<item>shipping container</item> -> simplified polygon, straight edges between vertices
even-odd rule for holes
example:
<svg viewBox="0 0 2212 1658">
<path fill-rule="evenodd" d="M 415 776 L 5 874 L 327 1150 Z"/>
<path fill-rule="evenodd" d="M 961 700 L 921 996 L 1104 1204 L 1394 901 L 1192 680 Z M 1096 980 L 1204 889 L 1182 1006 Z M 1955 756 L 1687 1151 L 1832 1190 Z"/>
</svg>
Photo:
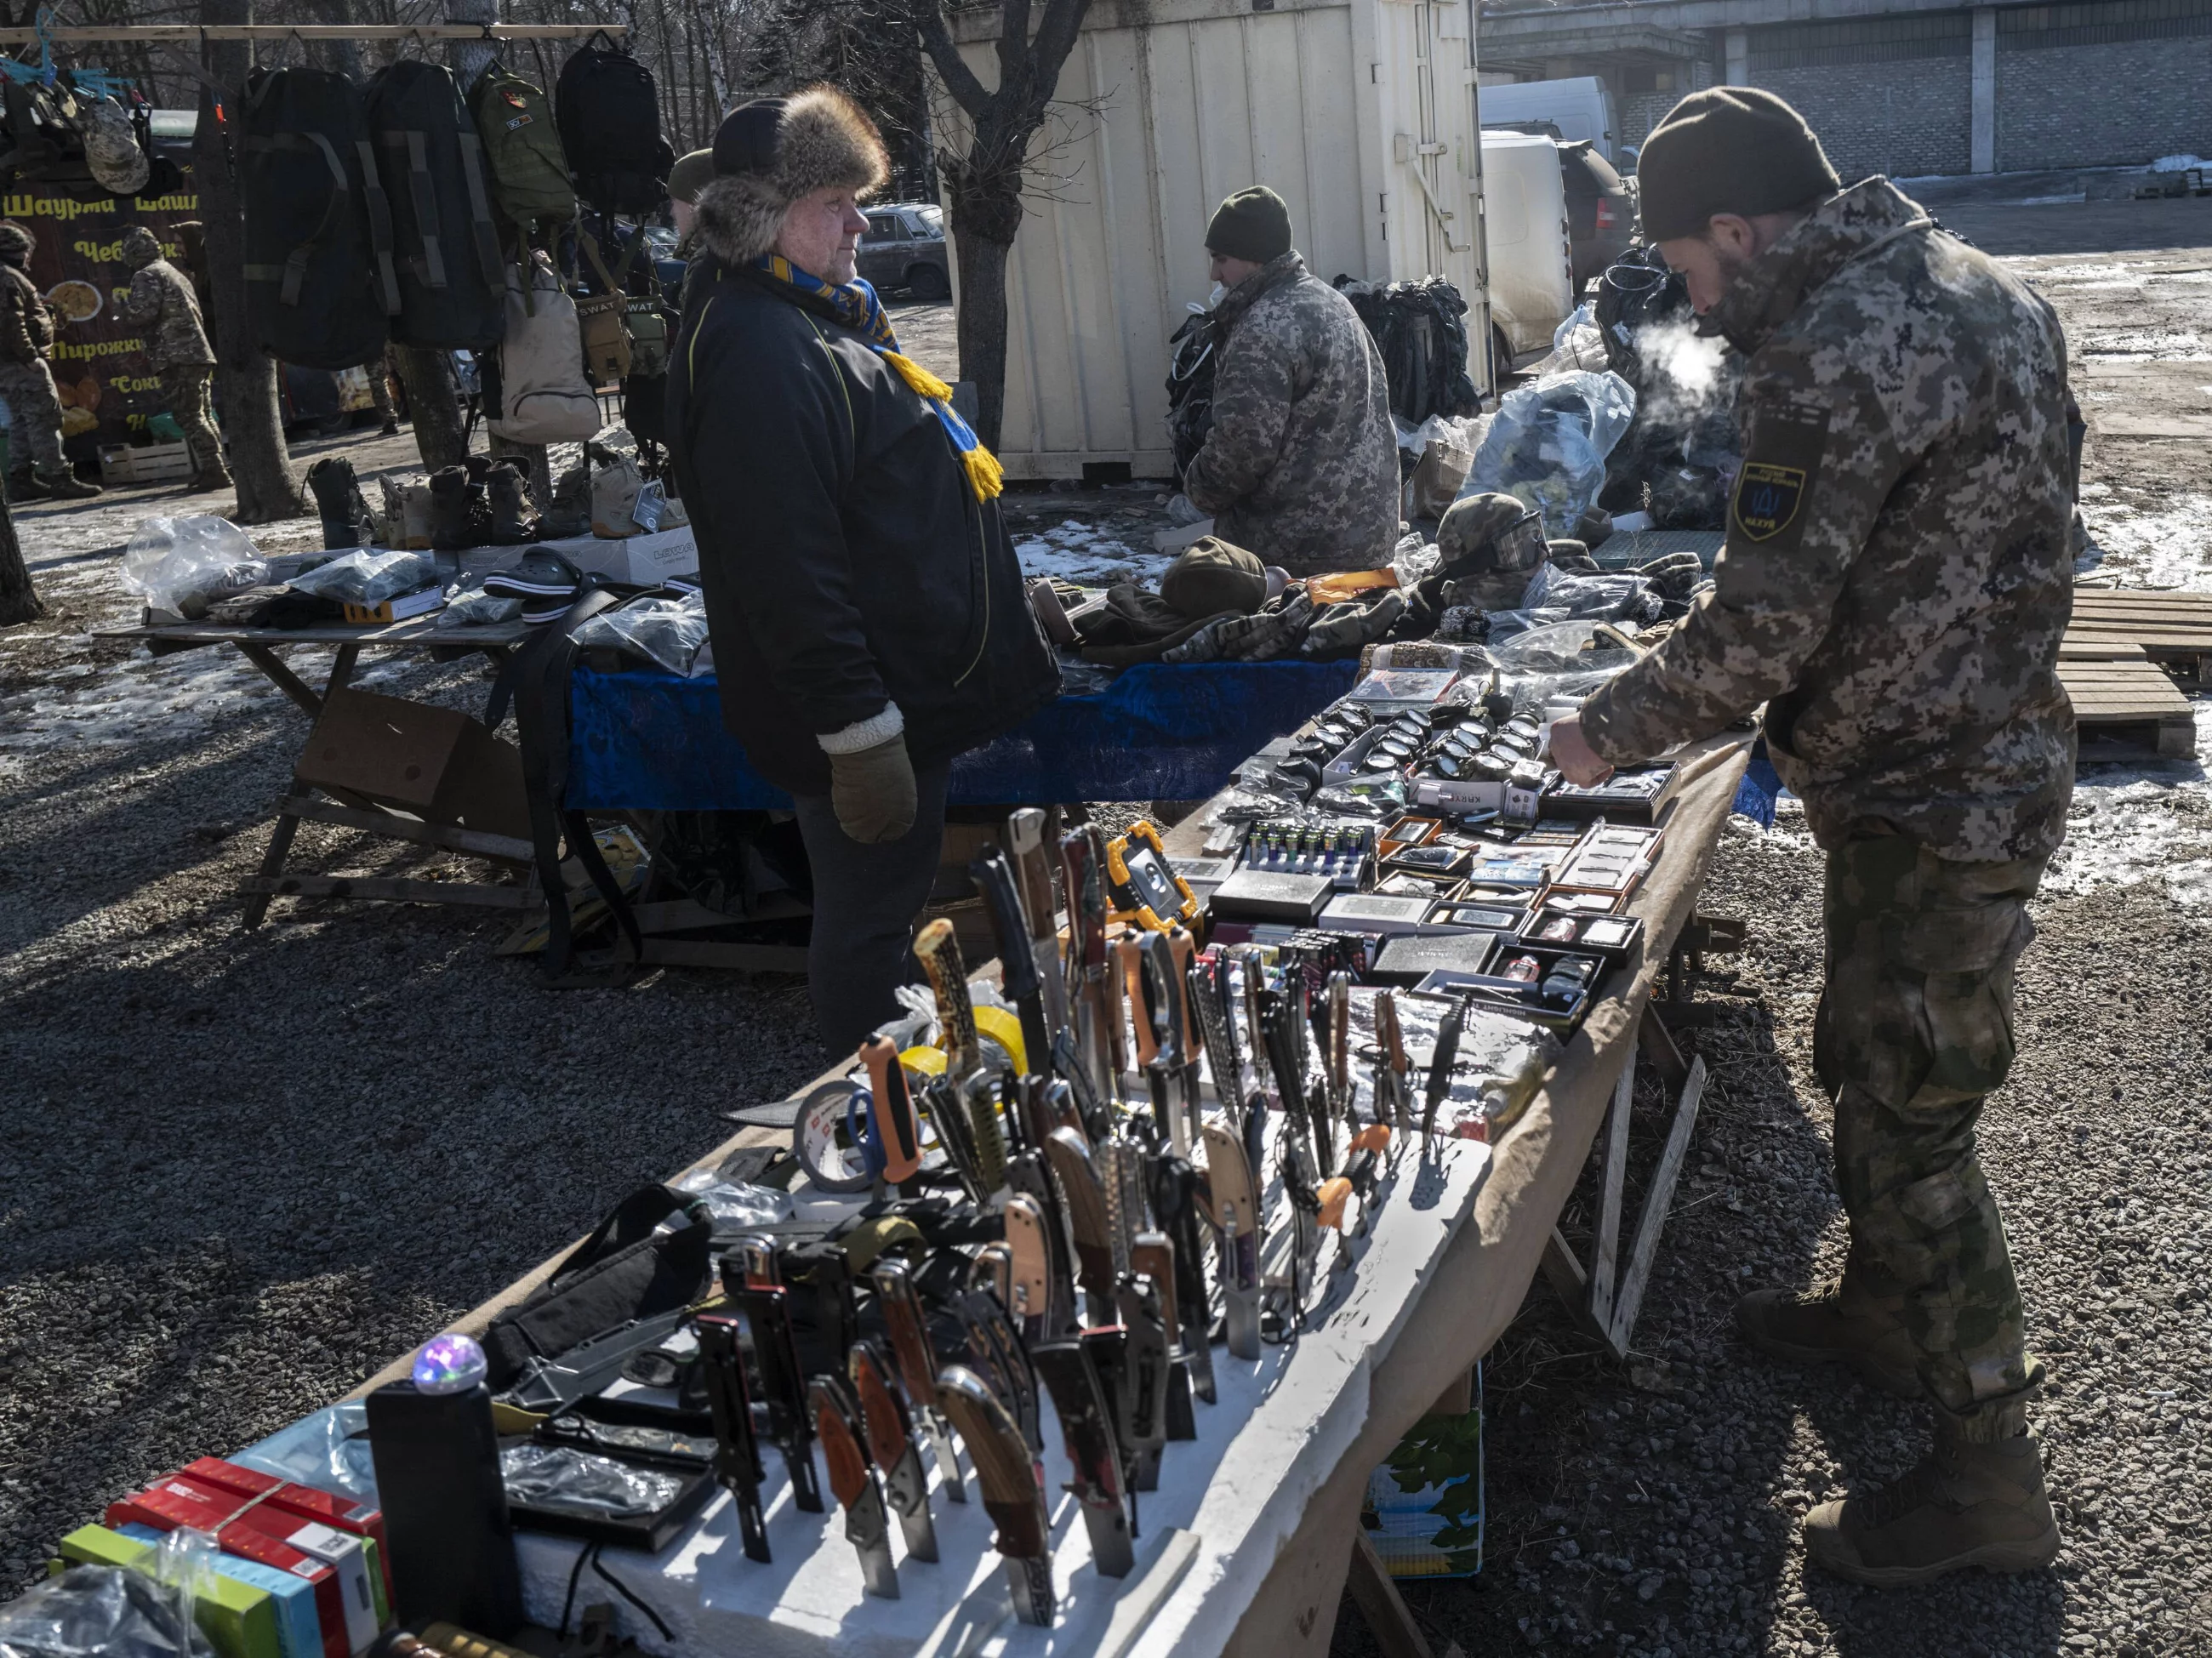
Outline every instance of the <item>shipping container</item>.
<svg viewBox="0 0 2212 1658">
<path fill-rule="evenodd" d="M 1316 275 L 1378 282 L 1443 276 L 1468 301 L 1469 373 L 1487 393 L 1490 376 L 1471 0 L 1096 0 L 1059 80 L 1057 118 L 1032 145 L 1031 183 L 1008 272 L 1009 343 L 1000 458 L 1012 478 L 1167 477 L 1172 470 L 1165 427 L 1170 337 L 1211 288 L 1203 233 L 1216 206 L 1235 189 L 1266 184 L 1287 200 L 1297 247 Z M 986 87 L 996 86 L 998 12 L 954 14 L 963 59 Z M 933 100 L 940 143 L 957 153 L 966 147 L 965 119 L 940 90 Z"/>
</svg>

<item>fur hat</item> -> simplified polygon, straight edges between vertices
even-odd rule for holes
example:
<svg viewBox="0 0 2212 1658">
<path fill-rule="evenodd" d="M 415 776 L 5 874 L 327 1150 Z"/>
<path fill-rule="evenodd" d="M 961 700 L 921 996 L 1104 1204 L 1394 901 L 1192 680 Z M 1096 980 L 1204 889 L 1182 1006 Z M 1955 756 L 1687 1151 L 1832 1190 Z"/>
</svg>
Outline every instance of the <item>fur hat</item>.
<svg viewBox="0 0 2212 1658">
<path fill-rule="evenodd" d="M 26 260 L 35 246 L 35 238 L 31 231 L 13 221 L 0 221 L 0 260 L 18 264 Z"/>
<path fill-rule="evenodd" d="M 707 248 L 728 264 L 747 264 L 771 251 L 787 211 L 794 202 L 816 191 L 838 186 L 866 195 L 881 188 L 889 179 L 888 154 L 874 123 L 845 94 L 823 83 L 786 97 L 754 100 L 729 112 L 718 129 L 713 148 L 717 177 L 700 191 L 696 202 L 697 232 Z"/>
<path fill-rule="evenodd" d="M 132 225 L 125 231 L 120 243 L 124 261 L 135 270 L 142 269 L 164 258 L 164 251 L 159 240 L 151 230 L 142 225 Z"/>
</svg>

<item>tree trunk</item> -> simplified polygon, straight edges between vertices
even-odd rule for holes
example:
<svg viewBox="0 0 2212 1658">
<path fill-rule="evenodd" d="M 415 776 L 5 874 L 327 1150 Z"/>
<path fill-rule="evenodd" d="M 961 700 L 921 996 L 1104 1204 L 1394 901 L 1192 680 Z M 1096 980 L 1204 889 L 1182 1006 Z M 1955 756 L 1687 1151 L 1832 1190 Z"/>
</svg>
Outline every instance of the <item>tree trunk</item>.
<svg viewBox="0 0 2212 1658">
<path fill-rule="evenodd" d="M 1005 381 L 1008 338 L 1006 276 L 1012 243 L 994 240 L 961 226 L 962 209 L 956 199 L 954 234 L 960 276 L 957 327 L 961 378 L 975 382 L 977 397 L 977 435 L 987 447 L 995 450 L 1000 440 L 1005 400 Z"/>
<path fill-rule="evenodd" d="M 11 514 L 0 507 L 0 627 L 11 626 L 39 619 L 46 613 L 24 561 Z"/>
<path fill-rule="evenodd" d="M 236 519 L 249 525 L 303 515 L 307 509 L 284 441 L 273 361 L 255 345 L 244 276 L 245 248 L 240 196 L 227 142 L 228 126 L 218 116 L 211 91 L 202 88 L 192 155 L 216 313 L 216 398 L 223 412 L 230 466 L 237 488 Z M 251 61 L 251 47 L 245 42 L 210 41 L 204 47 L 211 75 L 228 88 L 224 113 L 234 118 Z M 249 0 L 202 0 L 202 21 L 210 25 L 250 21 Z"/>
<path fill-rule="evenodd" d="M 441 350 L 394 343 L 390 353 L 406 393 L 410 414 L 423 465 L 428 471 L 462 464 L 467 452 L 463 417 L 450 358 Z"/>
</svg>

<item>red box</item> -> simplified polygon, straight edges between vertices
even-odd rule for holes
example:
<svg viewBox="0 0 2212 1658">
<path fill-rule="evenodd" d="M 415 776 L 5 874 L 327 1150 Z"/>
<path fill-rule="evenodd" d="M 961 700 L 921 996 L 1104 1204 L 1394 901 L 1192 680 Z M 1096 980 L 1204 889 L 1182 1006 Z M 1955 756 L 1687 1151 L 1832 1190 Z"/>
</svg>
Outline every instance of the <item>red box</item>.
<svg viewBox="0 0 2212 1658">
<path fill-rule="evenodd" d="M 325 1658 L 352 1658 L 345 1612 L 336 1572 L 256 1527 L 238 1523 L 238 1515 L 247 1501 L 173 1476 L 137 1495 L 110 1504 L 103 1519 L 110 1527 L 135 1521 L 164 1532 L 188 1527 L 211 1533 L 224 1552 L 292 1573 L 313 1584 Z"/>
<path fill-rule="evenodd" d="M 190 1463 L 180 1473 L 192 1481 L 246 1497 L 261 1498 L 263 1505 L 318 1522 L 341 1532 L 372 1539 L 376 1544 L 387 1603 L 391 1600 L 390 1556 L 380 1509 L 342 1496 L 210 1457 Z"/>
</svg>

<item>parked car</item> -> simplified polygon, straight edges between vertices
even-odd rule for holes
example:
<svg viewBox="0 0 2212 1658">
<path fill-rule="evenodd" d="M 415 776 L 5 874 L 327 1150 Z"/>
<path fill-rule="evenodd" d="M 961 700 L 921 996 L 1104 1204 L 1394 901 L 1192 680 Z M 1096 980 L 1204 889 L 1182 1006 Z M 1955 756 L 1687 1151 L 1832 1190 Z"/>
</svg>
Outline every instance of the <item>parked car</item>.
<svg viewBox="0 0 2212 1658">
<path fill-rule="evenodd" d="M 862 210 L 870 225 L 857 247 L 858 274 L 880 290 L 904 290 L 915 300 L 939 301 L 951 297 L 951 288 L 947 246 L 941 208 L 933 203 L 869 204 Z"/>
<path fill-rule="evenodd" d="M 1559 160 L 1565 191 L 1572 256 L 1572 279 L 1577 291 L 1623 253 L 1632 239 L 1637 203 L 1632 188 L 1588 140 L 1560 143 Z"/>
<path fill-rule="evenodd" d="M 1619 131 L 1611 94 L 1605 82 L 1598 76 L 1581 76 L 1547 81 L 1481 86 L 1478 94 L 1479 120 L 1484 128 L 1548 132 L 1568 142 L 1590 140 L 1601 159 L 1616 160 L 1615 134 Z"/>
<path fill-rule="evenodd" d="M 1547 137 L 1486 128 L 1480 140 L 1493 367 L 1499 375 L 1510 371 L 1516 361 L 1550 349 L 1554 331 L 1577 305 L 1565 179 L 1556 141 Z"/>
</svg>

